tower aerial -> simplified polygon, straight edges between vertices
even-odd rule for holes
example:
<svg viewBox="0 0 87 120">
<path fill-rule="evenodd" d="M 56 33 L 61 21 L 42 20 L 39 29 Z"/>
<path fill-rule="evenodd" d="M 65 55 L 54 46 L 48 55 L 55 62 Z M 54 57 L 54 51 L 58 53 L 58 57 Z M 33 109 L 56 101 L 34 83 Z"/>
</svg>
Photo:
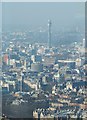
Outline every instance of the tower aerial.
<svg viewBox="0 0 87 120">
<path fill-rule="evenodd" d="M 50 49 L 51 45 L 51 24 L 52 26 L 51 20 L 48 20 L 48 46 Z"/>
</svg>

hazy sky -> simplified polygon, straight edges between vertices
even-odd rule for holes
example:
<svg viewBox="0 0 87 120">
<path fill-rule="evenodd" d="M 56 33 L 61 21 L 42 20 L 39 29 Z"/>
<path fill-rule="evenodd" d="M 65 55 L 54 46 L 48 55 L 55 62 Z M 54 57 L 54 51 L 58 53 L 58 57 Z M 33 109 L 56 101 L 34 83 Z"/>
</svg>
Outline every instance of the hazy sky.
<svg viewBox="0 0 87 120">
<path fill-rule="evenodd" d="M 24 2 L 26 3 L 19 2 L 19 3 L 14 2 L 14 3 L 9 2 L 7 3 L 3 3 L 2 10 L 2 12 L 3 28 L 7 27 L 6 28 L 10 27 L 15 28 L 13 27 L 18 28 L 22 27 L 31 28 L 36 28 L 42 26 L 42 27 L 47 26 L 47 22 L 49 18 L 50 19 L 52 20 L 53 28 L 56 29 L 60 29 L 62 27 L 71 26 L 75 26 L 84 25 L 85 21 L 85 3 L 81 2 L 64 2 L 66 3 L 62 2 L 52 3 L 47 2 L 41 3 L 38 2 L 34 3 Z"/>
</svg>

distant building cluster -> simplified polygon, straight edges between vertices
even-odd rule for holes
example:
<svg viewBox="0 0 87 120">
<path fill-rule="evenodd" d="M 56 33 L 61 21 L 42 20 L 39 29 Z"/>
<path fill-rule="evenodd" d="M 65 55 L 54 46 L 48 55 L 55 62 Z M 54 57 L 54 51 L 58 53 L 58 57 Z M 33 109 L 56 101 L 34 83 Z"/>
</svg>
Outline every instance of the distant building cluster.
<svg viewBox="0 0 87 120">
<path fill-rule="evenodd" d="M 8 44 L 3 41 L 3 43 L 4 49 L 2 55 L 2 74 L 0 78 L 0 83 L 2 87 L 3 101 L 3 115 L 6 115 L 9 119 L 11 115 L 21 117 L 18 113 L 22 110 L 20 106 L 24 106 L 28 107 L 29 110 L 26 112 L 27 108 L 23 113 L 22 111 L 22 115 L 25 111 L 28 115 L 24 115 L 28 117 L 29 117 L 29 112 L 28 111 L 32 109 L 31 113 L 33 118 L 63 118 L 87 118 L 86 113 L 87 115 L 87 96 L 86 91 L 87 83 L 86 79 L 87 79 L 86 69 L 87 63 L 86 65 L 85 61 L 84 40 L 83 38 L 83 43 L 76 43 L 76 42 L 69 45 L 62 45 L 57 47 L 53 47 L 49 45 L 51 47 L 45 46 L 47 45 L 37 43 L 33 44 L 28 43 L 24 42 L 15 41 L 15 37 L 14 40 L 9 40 Z M 5 108 L 9 108 L 8 112 L 5 111 Z M 15 111 L 19 111 L 17 113 L 13 112 Z M 31 108 L 29 108 L 29 105 L 31 105 Z M 50 30 L 49 33 L 50 35 Z"/>
</svg>

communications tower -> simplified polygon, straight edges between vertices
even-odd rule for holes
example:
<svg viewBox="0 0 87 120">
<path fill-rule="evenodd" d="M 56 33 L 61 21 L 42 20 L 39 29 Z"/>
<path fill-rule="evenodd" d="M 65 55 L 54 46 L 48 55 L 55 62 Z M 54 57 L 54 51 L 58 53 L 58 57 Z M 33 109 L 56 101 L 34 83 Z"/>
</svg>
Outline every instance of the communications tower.
<svg viewBox="0 0 87 120">
<path fill-rule="evenodd" d="M 51 27 L 52 25 L 51 20 L 48 20 L 48 46 L 50 49 L 51 45 Z"/>
</svg>

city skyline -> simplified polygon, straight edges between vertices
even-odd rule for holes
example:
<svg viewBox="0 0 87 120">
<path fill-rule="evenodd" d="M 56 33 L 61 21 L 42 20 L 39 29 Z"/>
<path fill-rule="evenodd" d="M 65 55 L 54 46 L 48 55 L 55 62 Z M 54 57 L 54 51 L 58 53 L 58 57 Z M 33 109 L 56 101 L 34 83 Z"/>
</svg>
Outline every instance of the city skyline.
<svg viewBox="0 0 87 120">
<path fill-rule="evenodd" d="M 2 98 L 1 96 L 2 104 L 0 105 L 1 111 L 1 115 L 2 120 L 5 118 L 7 120 L 22 118 L 22 119 L 29 118 L 41 120 L 42 119 L 49 118 L 61 120 L 66 119 L 64 120 L 69 120 L 74 118 L 83 120 L 87 118 L 87 96 L 86 92 L 87 84 L 86 78 L 87 79 L 86 67 L 87 65 L 85 48 L 86 44 L 85 31 L 85 3 L 73 2 L 62 2 L 58 3 L 42 2 L 44 3 L 38 2 L 31 3 L 27 2 L 12 2 L 6 3 L 2 3 L 2 22 L 0 21 L 2 27 L 2 31 L 1 35 L 2 39 L 1 62 L 0 60 L 1 65 L 1 69 L 2 73 L 0 77 L 0 93 L 2 93 Z"/>
</svg>

